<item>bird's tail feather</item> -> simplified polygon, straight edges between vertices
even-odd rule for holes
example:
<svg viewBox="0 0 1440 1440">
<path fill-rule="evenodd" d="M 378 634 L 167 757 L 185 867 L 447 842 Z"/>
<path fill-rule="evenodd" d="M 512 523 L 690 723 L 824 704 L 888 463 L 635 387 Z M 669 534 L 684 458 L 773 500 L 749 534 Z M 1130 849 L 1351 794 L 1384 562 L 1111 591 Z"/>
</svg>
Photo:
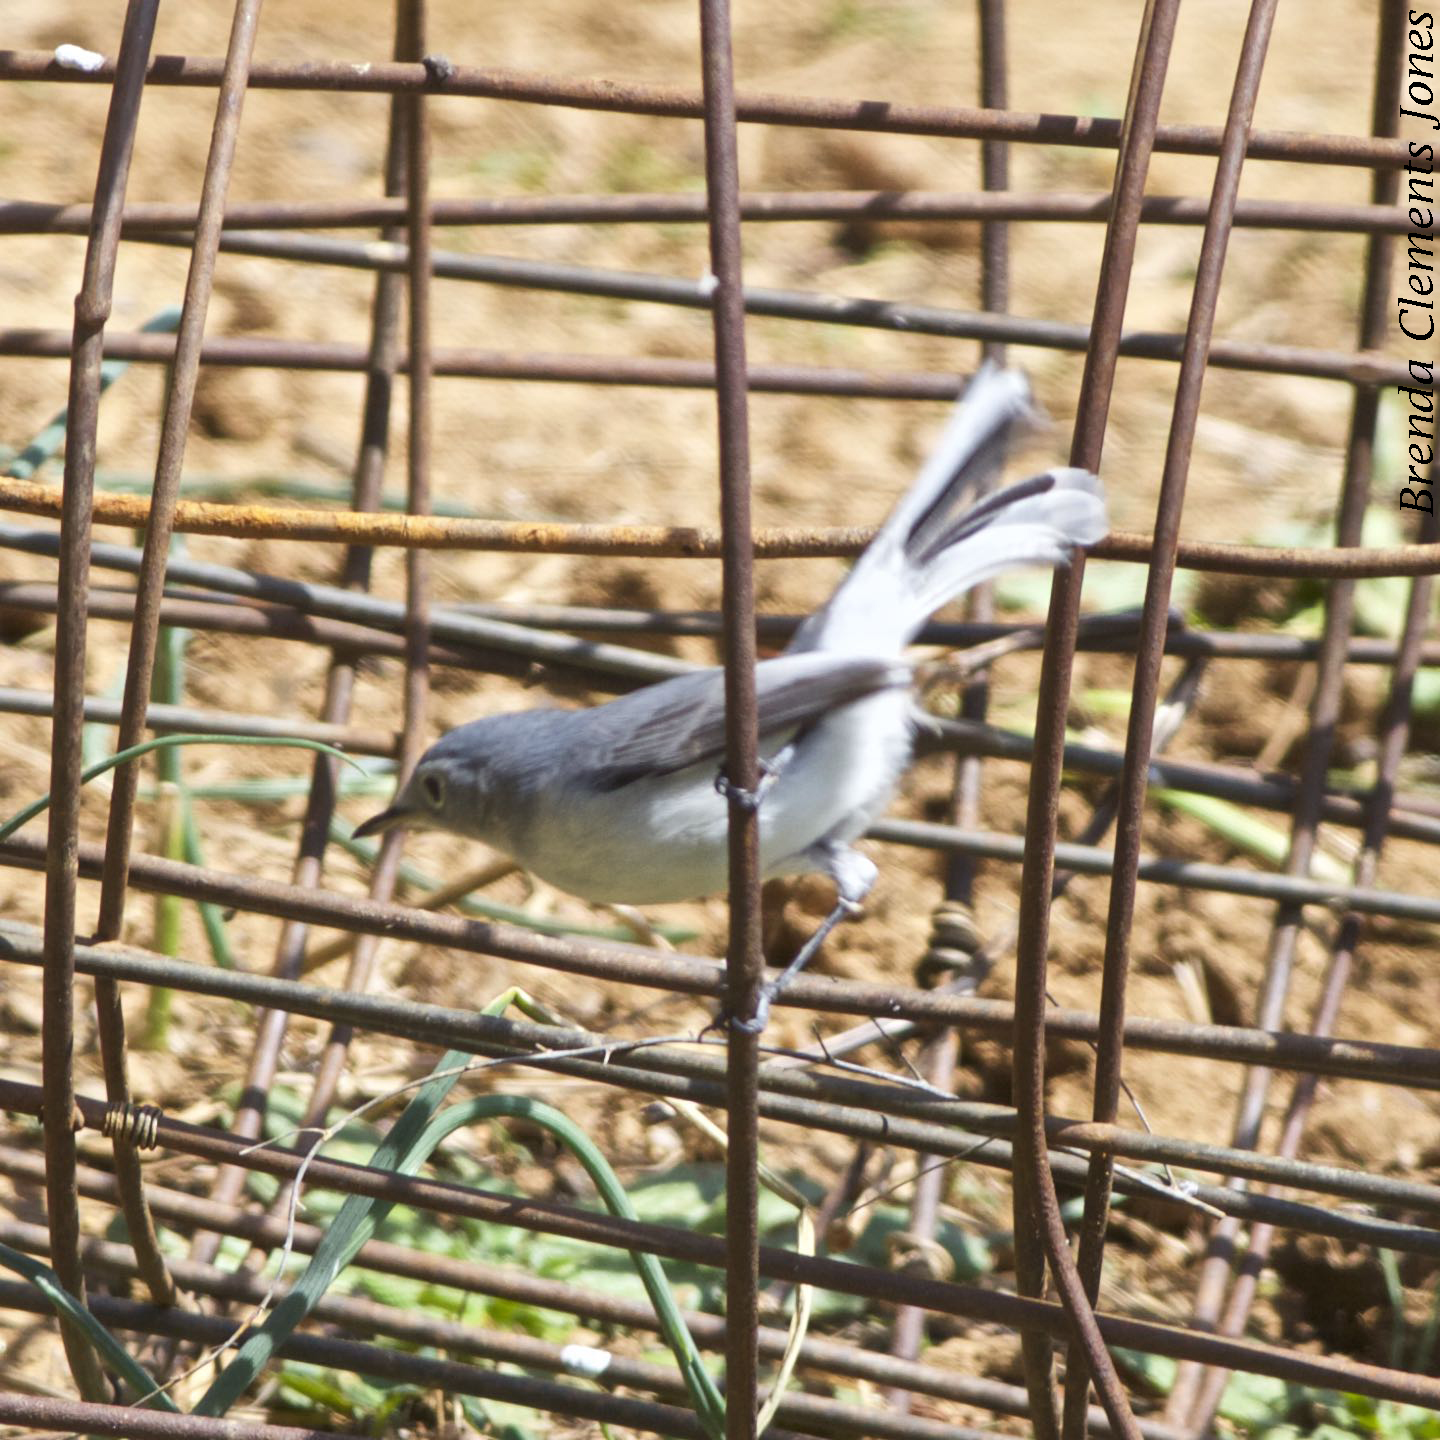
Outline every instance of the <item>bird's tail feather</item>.
<svg viewBox="0 0 1440 1440">
<path fill-rule="evenodd" d="M 958 505 L 983 495 L 1000 470 L 1014 431 L 1037 424 L 1040 418 L 1032 405 L 1029 384 L 1022 372 L 1003 369 L 987 361 L 970 381 L 917 477 L 886 520 L 875 543 L 882 545 L 899 543 L 909 554 L 930 549 L 934 532 L 948 527 Z"/>
<path fill-rule="evenodd" d="M 972 587 L 1012 568 L 1025 565 L 1059 565 L 1067 563 L 1075 549 L 1095 543 L 1109 531 L 1105 502 L 1099 478 L 1082 469 L 1064 468 L 1050 471 L 996 493 L 959 517 L 952 528 L 915 567 L 911 624 L 917 629 L 936 611 Z"/>
<path fill-rule="evenodd" d="M 987 495 L 983 493 L 1003 462 L 1006 445 L 1016 426 L 1034 419 L 1027 382 L 1020 373 L 985 365 L 970 384 L 925 465 L 831 601 L 798 630 L 790 649 L 839 648 L 855 652 L 898 653 L 933 613 L 975 585 L 1018 565 L 1063 565 L 1076 548 L 1094 543 L 1109 530 L 1099 478 L 1078 469 L 1055 469 Z"/>
</svg>

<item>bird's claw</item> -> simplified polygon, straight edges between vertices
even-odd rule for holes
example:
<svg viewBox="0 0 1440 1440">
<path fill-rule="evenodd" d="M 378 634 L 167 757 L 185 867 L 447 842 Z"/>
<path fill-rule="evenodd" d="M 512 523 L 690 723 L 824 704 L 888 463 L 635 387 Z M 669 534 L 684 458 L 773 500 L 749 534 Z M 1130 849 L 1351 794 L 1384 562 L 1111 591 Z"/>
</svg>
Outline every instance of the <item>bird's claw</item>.
<svg viewBox="0 0 1440 1440">
<path fill-rule="evenodd" d="M 741 808 L 751 813 L 758 810 L 765 796 L 777 781 L 783 767 L 783 758 L 786 752 L 782 751 L 774 760 L 760 759 L 757 763 L 758 781 L 753 791 L 732 784 L 722 767 L 717 773 L 714 784 L 717 793 L 728 799 L 734 799 Z"/>
<path fill-rule="evenodd" d="M 758 810 L 763 796 L 764 782 L 763 773 L 759 785 L 753 790 L 731 784 L 723 769 L 717 773 L 714 783 L 714 787 L 717 793 L 728 800 L 733 800 L 739 807 L 747 812 L 752 813 Z"/>
</svg>

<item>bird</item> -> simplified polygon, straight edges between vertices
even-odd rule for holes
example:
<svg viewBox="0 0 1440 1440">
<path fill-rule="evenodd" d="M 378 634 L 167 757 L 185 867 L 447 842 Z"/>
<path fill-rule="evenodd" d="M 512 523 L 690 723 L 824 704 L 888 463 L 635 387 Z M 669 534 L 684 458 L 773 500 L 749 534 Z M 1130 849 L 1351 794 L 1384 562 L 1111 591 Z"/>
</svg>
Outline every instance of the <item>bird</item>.
<svg viewBox="0 0 1440 1440">
<path fill-rule="evenodd" d="M 836 885 L 836 904 L 781 974 L 762 985 L 754 1017 L 729 1023 L 752 1034 L 764 1030 L 773 1000 L 842 919 L 858 913 L 879 871 L 853 844 L 885 810 L 911 759 L 920 716 L 906 649 L 932 614 L 977 584 L 1021 565 L 1060 566 L 1108 532 L 1104 490 L 1097 476 L 1079 468 L 1059 467 L 993 490 L 1012 433 L 1039 422 L 1024 374 L 986 363 L 971 380 L 913 483 L 827 602 L 799 625 L 785 652 L 755 664 L 761 778 L 753 794 L 739 796 L 758 810 L 760 874 L 765 879 L 820 871 Z M 481 840 L 557 888 L 589 901 L 643 905 L 700 898 L 724 890 L 728 877 L 724 670 L 713 667 L 674 677 L 592 707 L 534 709 L 484 717 L 451 729 L 423 754 L 389 806 L 354 830 L 362 838 L 403 826 L 444 830 Z"/>
</svg>

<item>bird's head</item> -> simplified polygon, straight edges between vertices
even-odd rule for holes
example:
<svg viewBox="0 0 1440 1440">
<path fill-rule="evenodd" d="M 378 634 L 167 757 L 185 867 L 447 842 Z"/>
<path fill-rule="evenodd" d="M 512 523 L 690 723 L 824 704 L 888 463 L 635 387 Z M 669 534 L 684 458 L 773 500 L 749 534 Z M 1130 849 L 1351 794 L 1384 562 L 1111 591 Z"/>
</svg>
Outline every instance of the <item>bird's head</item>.
<svg viewBox="0 0 1440 1440">
<path fill-rule="evenodd" d="M 398 827 L 446 830 L 488 839 L 486 820 L 491 808 L 490 768 L 486 763 L 485 720 L 453 730 L 425 752 L 395 796 L 392 805 L 360 824 L 353 833 L 358 839 L 379 835 Z"/>
</svg>

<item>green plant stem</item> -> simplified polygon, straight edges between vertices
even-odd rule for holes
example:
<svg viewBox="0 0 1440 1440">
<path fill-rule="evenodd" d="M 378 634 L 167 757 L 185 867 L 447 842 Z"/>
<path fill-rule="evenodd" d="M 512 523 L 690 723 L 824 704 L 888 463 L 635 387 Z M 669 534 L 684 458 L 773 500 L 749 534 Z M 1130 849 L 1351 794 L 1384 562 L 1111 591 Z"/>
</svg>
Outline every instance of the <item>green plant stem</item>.
<svg viewBox="0 0 1440 1440">
<path fill-rule="evenodd" d="M 183 804 L 183 771 L 181 750 L 171 746 L 156 753 L 156 766 L 162 797 L 159 813 L 161 851 L 167 859 L 184 859 Z M 160 627 L 155 668 L 152 681 L 152 701 L 176 706 L 183 703 L 185 654 L 190 632 L 178 627 Z M 180 954 L 182 903 L 178 897 L 161 893 L 154 898 L 154 943 L 157 953 L 172 957 Z M 174 994 L 169 987 L 156 986 L 150 988 L 141 1045 L 148 1050 L 164 1050 L 168 1041 Z M 172 541 L 172 551 L 181 548 Z"/>
<path fill-rule="evenodd" d="M 10 461 L 7 472 L 12 478 L 27 479 L 41 466 L 58 453 L 64 442 L 68 423 L 68 407 L 60 410 L 24 449 Z M 181 314 L 179 307 L 166 307 L 141 326 L 141 331 L 170 333 L 177 329 Z M 110 359 L 102 362 L 100 374 L 100 395 L 104 394 L 130 367 L 129 361 Z"/>
<path fill-rule="evenodd" d="M 353 758 L 335 747 L 324 742 L 294 737 L 254 736 L 224 736 L 185 733 L 154 737 L 111 756 L 82 772 L 81 783 L 85 784 L 123 763 L 157 750 L 193 744 L 252 745 L 264 747 L 294 747 L 331 755 L 349 765 L 360 768 Z M 41 814 L 49 807 L 51 797 L 48 792 L 0 826 L 0 841 L 7 839 L 32 819 Z"/>
<path fill-rule="evenodd" d="M 446 1136 L 481 1119 L 518 1115 L 546 1128 L 576 1155 L 612 1213 L 629 1220 L 639 1218 L 617 1177 L 584 1129 L 554 1108 L 527 1096 L 485 1095 L 457 1104 L 443 1114 L 435 1113 L 473 1058 L 463 1051 L 445 1053 L 435 1070 L 376 1149 L 370 1167 L 398 1174 L 414 1174 Z M 223 1415 L 260 1373 L 284 1338 L 296 1328 L 378 1227 L 392 1205 L 366 1196 L 349 1196 L 299 1280 L 240 1349 L 195 1408 L 198 1414 Z M 681 1369 L 695 1409 L 711 1440 L 724 1440 L 724 1403 L 685 1324 L 658 1258 L 631 1251 L 631 1257 L 656 1310 L 660 1328 Z M 486 1007 L 485 1014 L 499 1014 L 512 1003 L 526 1010 L 529 998 L 512 989 Z"/>
<path fill-rule="evenodd" d="M 152 1408 L 177 1413 L 178 1407 L 169 1395 L 157 1389 L 154 1381 L 124 1348 L 64 1286 L 51 1268 L 8 1245 L 0 1244 L 0 1264 L 31 1282 L 62 1318 L 68 1319 L 83 1331 L 105 1361 L 128 1385 L 140 1403 Z"/>
</svg>

